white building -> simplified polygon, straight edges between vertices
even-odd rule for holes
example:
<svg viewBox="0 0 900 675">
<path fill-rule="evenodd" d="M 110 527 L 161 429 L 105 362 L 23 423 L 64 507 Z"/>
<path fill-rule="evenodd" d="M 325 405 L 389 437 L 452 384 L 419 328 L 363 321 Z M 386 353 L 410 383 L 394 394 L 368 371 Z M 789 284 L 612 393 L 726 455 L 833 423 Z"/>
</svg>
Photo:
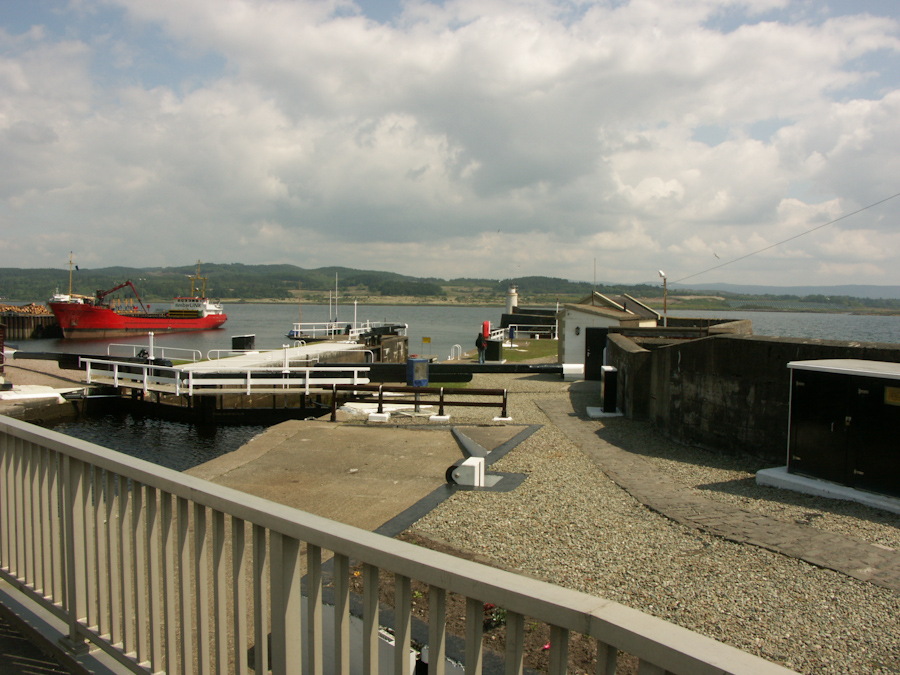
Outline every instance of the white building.
<svg viewBox="0 0 900 675">
<path fill-rule="evenodd" d="M 585 364 L 587 328 L 606 328 L 622 326 L 633 327 L 657 327 L 660 316 L 655 311 L 629 296 L 606 296 L 596 292 L 578 303 L 564 305 L 558 314 L 559 328 L 559 362 L 566 364 Z"/>
</svg>

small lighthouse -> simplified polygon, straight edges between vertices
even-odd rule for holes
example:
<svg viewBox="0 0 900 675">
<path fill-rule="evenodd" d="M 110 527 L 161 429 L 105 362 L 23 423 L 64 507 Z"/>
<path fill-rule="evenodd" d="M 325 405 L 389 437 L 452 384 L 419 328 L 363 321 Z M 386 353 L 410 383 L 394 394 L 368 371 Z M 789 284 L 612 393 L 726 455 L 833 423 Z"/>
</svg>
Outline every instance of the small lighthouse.
<svg viewBox="0 0 900 675">
<path fill-rule="evenodd" d="M 509 287 L 507 296 L 506 313 L 509 314 L 513 314 L 518 303 L 517 285 L 511 284 Z"/>
</svg>

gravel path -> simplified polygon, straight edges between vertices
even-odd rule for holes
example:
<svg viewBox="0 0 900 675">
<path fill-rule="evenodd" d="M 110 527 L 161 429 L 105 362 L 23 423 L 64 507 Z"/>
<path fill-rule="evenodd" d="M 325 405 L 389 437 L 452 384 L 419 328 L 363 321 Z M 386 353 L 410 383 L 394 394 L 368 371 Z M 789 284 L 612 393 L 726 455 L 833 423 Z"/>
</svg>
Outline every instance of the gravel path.
<svg viewBox="0 0 900 675">
<path fill-rule="evenodd" d="M 613 600 L 660 617 L 801 672 L 816 673 L 900 673 L 900 594 L 752 546 L 738 544 L 679 525 L 645 507 L 617 486 L 536 407 L 534 400 L 559 397 L 580 407 L 597 404 L 590 383 L 569 384 L 548 376 L 478 375 L 472 386 L 510 389 L 510 413 L 514 422 L 546 425 L 490 468 L 500 471 L 522 472 L 530 475 L 520 488 L 510 493 L 461 491 L 414 525 L 413 531 L 562 585 Z M 761 465 L 751 458 L 727 457 L 675 444 L 660 437 L 650 425 L 618 418 L 594 423 L 608 441 L 640 453 L 690 490 L 792 523 L 799 522 L 893 548 L 900 546 L 900 518 L 865 507 L 756 486 L 751 476 Z M 490 414 L 480 409 L 451 409 L 452 423 L 487 422 Z"/>
</svg>

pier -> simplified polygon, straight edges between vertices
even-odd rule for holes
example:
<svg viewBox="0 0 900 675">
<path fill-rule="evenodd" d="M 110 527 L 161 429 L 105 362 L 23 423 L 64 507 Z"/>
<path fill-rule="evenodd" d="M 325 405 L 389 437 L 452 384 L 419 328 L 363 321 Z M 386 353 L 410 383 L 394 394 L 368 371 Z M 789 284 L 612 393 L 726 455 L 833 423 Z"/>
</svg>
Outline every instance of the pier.
<svg viewBox="0 0 900 675">
<path fill-rule="evenodd" d="M 0 325 L 5 326 L 6 340 L 15 340 L 50 337 L 55 337 L 59 335 L 59 329 L 55 317 L 51 314 L 25 314 L 13 312 L 1 312 L 0 317 Z"/>
</svg>

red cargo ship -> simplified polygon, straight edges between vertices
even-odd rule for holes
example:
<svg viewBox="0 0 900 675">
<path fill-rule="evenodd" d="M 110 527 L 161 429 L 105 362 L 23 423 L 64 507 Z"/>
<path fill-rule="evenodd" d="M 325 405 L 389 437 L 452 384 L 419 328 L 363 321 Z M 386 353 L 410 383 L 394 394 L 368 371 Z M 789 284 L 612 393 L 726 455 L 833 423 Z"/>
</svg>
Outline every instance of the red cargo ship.
<svg viewBox="0 0 900 675">
<path fill-rule="evenodd" d="M 145 307 L 131 281 L 127 281 L 107 291 L 97 291 L 94 299 L 82 296 L 56 294 L 47 303 L 54 314 L 65 337 L 108 337 L 146 333 L 206 330 L 220 327 L 228 320 L 221 304 L 210 301 L 205 295 L 206 277 L 199 277 L 199 264 L 197 276 L 191 276 L 191 297 L 175 297 L 172 308 L 163 312 L 152 312 Z M 105 297 L 126 286 L 132 289 L 137 303 L 117 303 L 114 307 Z M 195 291 L 195 282 L 202 282 L 202 286 Z"/>
</svg>

